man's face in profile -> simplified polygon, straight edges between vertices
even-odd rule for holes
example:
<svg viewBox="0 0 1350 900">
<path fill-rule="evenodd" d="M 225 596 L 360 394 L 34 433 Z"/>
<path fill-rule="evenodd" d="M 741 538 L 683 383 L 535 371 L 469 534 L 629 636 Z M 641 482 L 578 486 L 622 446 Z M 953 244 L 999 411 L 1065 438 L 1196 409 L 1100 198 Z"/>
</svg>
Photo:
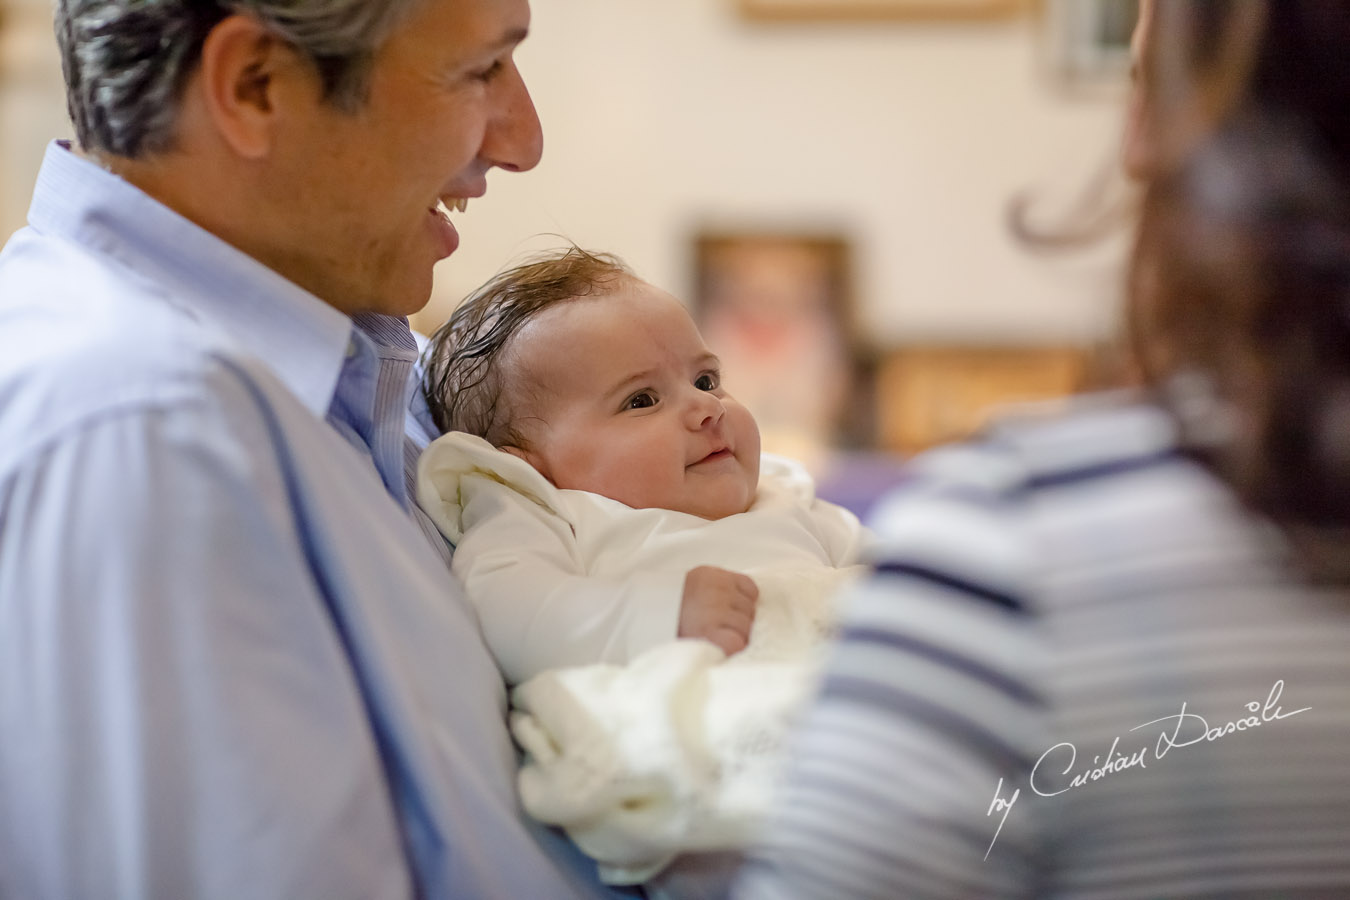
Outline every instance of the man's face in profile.
<svg viewBox="0 0 1350 900">
<path fill-rule="evenodd" d="M 536 165 L 543 147 L 538 119 L 512 54 L 529 26 L 529 0 L 426 0 L 398 27 L 375 57 L 367 103 L 351 114 L 322 102 L 317 72 L 313 73 L 313 101 L 301 105 L 307 114 L 286 120 L 269 175 L 280 195 L 296 201 L 280 212 L 294 238 L 269 264 L 343 311 L 407 315 L 421 308 L 430 296 L 433 265 L 456 249 L 459 235 L 441 209 L 485 193 L 487 172 L 495 165 L 520 172 Z"/>
</svg>

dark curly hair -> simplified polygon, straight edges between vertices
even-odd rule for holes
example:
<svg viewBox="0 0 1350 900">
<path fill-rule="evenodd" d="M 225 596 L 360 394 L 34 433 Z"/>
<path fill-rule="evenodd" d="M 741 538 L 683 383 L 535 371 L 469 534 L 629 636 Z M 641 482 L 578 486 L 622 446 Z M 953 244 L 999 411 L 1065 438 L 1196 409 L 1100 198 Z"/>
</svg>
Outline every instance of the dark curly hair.
<svg viewBox="0 0 1350 900">
<path fill-rule="evenodd" d="M 627 265 L 611 254 L 591 252 L 572 245 L 565 250 L 546 253 L 502 272 L 472 293 L 434 334 L 423 356 L 424 375 L 423 388 L 434 422 L 443 431 L 464 431 L 484 438 L 497 447 L 525 447 L 525 440 L 516 427 L 499 361 L 520 329 L 540 312 L 561 303 L 588 296 L 600 296 L 620 282 L 635 277 Z"/>
<path fill-rule="evenodd" d="M 1137 355 L 1160 399 L 1175 415 L 1185 448 L 1230 484 L 1242 501 L 1283 527 L 1313 574 L 1350 581 L 1350 225 L 1350 4 L 1337 0 L 1195 0 L 1160 4 L 1156 135 L 1168 135 L 1163 168 L 1148 186 L 1133 263 L 1130 316 Z"/>
</svg>

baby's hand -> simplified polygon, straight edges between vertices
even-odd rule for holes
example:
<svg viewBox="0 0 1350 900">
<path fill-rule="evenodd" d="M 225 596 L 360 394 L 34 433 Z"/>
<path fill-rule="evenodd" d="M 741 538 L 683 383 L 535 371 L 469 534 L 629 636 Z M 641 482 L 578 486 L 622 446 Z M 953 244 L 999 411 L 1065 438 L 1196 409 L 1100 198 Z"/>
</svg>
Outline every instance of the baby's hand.
<svg viewBox="0 0 1350 900">
<path fill-rule="evenodd" d="M 745 649 L 748 642 L 759 593 L 757 585 L 747 576 L 711 566 L 700 566 L 689 571 L 684 582 L 683 599 L 679 617 L 678 638 L 706 638 L 730 655 Z"/>
</svg>

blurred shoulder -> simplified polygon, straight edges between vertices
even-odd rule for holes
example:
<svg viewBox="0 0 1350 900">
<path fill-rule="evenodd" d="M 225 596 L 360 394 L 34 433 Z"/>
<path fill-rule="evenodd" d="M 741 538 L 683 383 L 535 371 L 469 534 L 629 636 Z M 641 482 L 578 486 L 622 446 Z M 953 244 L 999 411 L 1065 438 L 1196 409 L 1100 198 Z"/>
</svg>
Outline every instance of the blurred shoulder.
<svg viewBox="0 0 1350 900">
<path fill-rule="evenodd" d="M 1042 488 L 1090 482 L 1172 460 L 1177 455 L 1175 428 L 1168 414 L 1131 393 L 1117 392 L 1083 396 L 1062 402 L 1021 405 L 1004 410 L 975 439 L 933 449 L 910 460 L 906 482 L 879 504 L 872 520 L 879 527 L 922 497 L 991 504 L 1010 503 Z"/>
</svg>

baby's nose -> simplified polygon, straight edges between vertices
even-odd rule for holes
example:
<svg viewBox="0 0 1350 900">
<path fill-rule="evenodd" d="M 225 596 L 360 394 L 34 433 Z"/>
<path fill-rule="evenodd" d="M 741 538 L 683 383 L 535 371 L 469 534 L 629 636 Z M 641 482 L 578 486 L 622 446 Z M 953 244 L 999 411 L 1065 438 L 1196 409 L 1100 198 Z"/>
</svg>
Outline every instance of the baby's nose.
<svg viewBox="0 0 1350 900">
<path fill-rule="evenodd" d="M 708 428 L 720 422 L 725 412 L 725 408 L 718 397 L 707 391 L 697 391 L 697 396 L 691 401 L 689 416 L 690 427 L 697 429 Z"/>
</svg>

